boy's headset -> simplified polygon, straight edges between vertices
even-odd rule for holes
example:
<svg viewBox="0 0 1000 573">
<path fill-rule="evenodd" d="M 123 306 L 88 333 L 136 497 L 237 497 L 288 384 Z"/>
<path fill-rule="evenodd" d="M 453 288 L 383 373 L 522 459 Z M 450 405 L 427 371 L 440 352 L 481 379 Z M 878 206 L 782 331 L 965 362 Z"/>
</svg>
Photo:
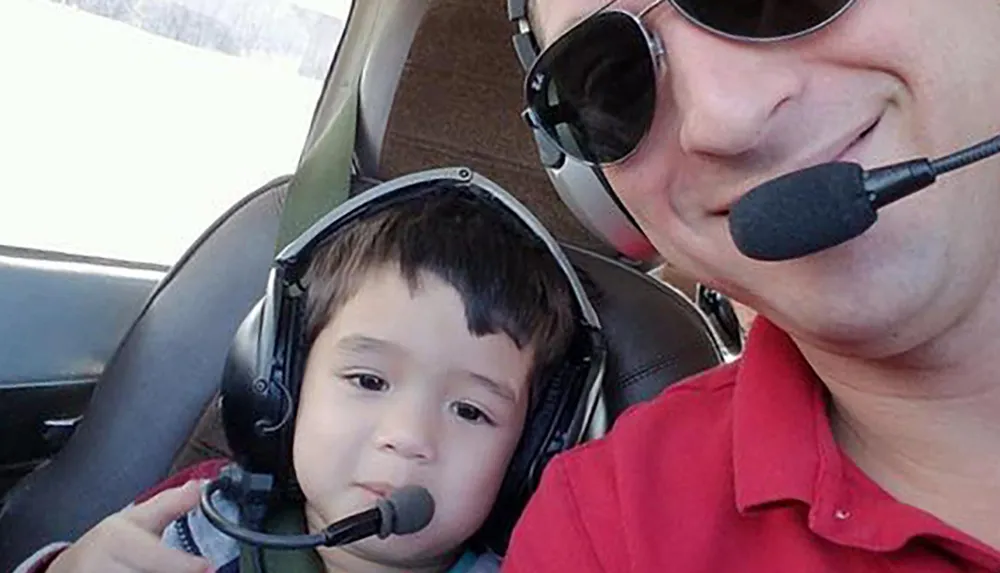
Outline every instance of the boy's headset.
<svg viewBox="0 0 1000 573">
<path fill-rule="evenodd" d="M 499 553 L 505 552 L 509 532 L 540 478 L 543 467 L 557 453 L 605 432 L 607 418 L 601 391 L 607 356 L 597 315 L 574 268 L 557 242 L 525 207 L 496 184 L 466 167 L 424 171 L 394 179 L 349 199 L 322 218 L 278 254 L 270 272 L 265 295 L 239 327 L 227 357 L 221 385 L 221 407 L 225 433 L 237 464 L 249 475 L 271 476 L 279 492 L 294 499 L 301 495 L 295 482 L 291 456 L 295 414 L 306 351 L 304 337 L 305 289 L 300 283 L 315 249 L 344 225 L 403 201 L 413 200 L 445 183 L 481 199 L 485 207 L 491 206 L 509 215 L 544 246 L 560 267 L 574 295 L 577 326 L 565 360 L 544 375 L 543 391 L 528 414 L 522 436 L 511 461 L 492 513 L 479 533 L 479 540 Z"/>
</svg>

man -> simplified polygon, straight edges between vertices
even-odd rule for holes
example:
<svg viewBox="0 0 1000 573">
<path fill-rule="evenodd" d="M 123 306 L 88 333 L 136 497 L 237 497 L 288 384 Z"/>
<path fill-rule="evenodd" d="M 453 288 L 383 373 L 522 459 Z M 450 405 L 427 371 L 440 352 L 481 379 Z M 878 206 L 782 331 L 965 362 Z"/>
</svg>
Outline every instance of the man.
<svg viewBox="0 0 1000 573">
<path fill-rule="evenodd" d="M 757 184 L 794 170 L 833 160 L 855 161 L 868 168 L 917 157 L 938 157 L 1000 133 L 1000 1 L 897 0 L 732 2 L 622 0 L 602 8 L 602 0 L 536 0 L 531 7 L 532 31 L 549 50 L 538 59 L 550 69 L 576 60 L 579 70 L 538 69 L 554 77 L 562 73 L 562 109 L 539 100 L 533 106 L 541 123 L 576 122 L 576 155 L 601 165 L 612 187 L 662 255 L 693 276 L 759 312 L 741 361 L 704 374 L 625 414 L 608 436 L 555 459 L 518 526 L 504 568 L 509 573 L 560 571 L 999 571 L 1000 562 L 1000 157 L 941 177 L 933 187 L 886 208 L 873 228 L 854 240 L 800 259 L 765 263 L 742 256 L 730 237 L 726 215 L 736 200 Z"/>
</svg>

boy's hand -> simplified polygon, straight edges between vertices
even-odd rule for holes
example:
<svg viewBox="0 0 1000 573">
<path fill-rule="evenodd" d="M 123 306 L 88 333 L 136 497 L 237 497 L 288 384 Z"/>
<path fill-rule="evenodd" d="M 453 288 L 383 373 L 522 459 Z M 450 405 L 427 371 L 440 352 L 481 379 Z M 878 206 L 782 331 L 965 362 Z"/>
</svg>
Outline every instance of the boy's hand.
<svg viewBox="0 0 1000 573">
<path fill-rule="evenodd" d="M 162 532 L 170 523 L 196 506 L 199 500 L 201 480 L 193 480 L 181 487 L 165 490 L 143 503 L 129 507 L 104 519 L 61 554 L 47 569 L 47 573 L 119 573 L 132 572 L 155 573 L 205 573 L 213 570 L 208 560 L 160 544 Z"/>
</svg>

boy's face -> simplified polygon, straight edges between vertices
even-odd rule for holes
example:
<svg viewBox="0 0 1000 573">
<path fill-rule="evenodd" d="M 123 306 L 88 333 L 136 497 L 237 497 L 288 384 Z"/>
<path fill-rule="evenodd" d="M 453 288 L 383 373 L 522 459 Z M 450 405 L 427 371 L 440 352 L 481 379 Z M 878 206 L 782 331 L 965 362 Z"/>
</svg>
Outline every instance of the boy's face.
<svg viewBox="0 0 1000 573">
<path fill-rule="evenodd" d="M 423 530 L 412 535 L 362 541 L 343 551 L 322 551 L 324 559 L 346 565 L 373 562 L 408 569 L 439 565 L 454 556 L 454 550 L 480 527 L 490 510 L 522 430 L 529 396 L 528 376 L 534 359 L 530 349 L 519 349 L 505 333 L 476 337 L 468 331 L 464 306 L 458 292 L 435 276 L 423 274 L 420 288 L 413 292 L 395 267 L 388 267 L 372 272 L 358 292 L 321 331 L 309 353 L 303 379 L 294 440 L 294 465 L 306 502 L 306 517 L 313 532 L 349 514 L 372 507 L 377 497 L 406 483 L 427 487 L 437 504 L 432 522 Z"/>
</svg>

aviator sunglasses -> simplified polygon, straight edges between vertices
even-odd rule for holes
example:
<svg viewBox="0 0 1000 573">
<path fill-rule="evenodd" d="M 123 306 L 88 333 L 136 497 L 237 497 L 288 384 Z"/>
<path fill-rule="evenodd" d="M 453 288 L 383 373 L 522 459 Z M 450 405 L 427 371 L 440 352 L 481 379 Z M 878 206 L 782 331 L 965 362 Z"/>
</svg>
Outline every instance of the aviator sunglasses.
<svg viewBox="0 0 1000 573">
<path fill-rule="evenodd" d="M 538 56 L 526 75 L 524 119 L 566 154 L 590 165 L 606 165 L 624 161 L 638 146 L 650 129 L 656 106 L 656 88 L 664 51 L 661 41 L 643 23 L 643 17 L 668 0 L 656 0 L 637 14 L 610 8 L 612 0 L 560 36 Z M 726 38 L 747 42 L 771 42 L 801 37 L 825 27 L 847 11 L 857 0 L 669 0 L 670 5 L 694 25 Z"/>
</svg>

